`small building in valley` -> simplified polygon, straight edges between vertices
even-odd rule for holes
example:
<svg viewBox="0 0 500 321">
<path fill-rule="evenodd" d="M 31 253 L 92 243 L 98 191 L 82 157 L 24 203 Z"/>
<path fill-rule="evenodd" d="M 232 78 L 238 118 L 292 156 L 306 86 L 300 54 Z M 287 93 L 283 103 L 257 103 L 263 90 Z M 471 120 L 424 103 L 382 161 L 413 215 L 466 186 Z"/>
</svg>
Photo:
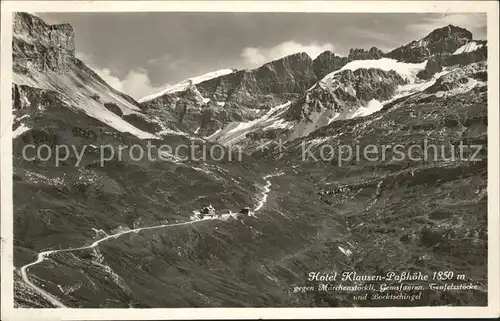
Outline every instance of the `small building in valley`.
<svg viewBox="0 0 500 321">
<path fill-rule="evenodd" d="M 239 213 L 246 215 L 250 215 L 250 214 L 251 211 L 249 207 L 245 207 L 239 211 L 241 212 Z"/>
<path fill-rule="evenodd" d="M 210 203 L 210 205 L 205 207 L 200 210 L 201 214 L 206 215 L 215 215 L 215 209 Z"/>
</svg>

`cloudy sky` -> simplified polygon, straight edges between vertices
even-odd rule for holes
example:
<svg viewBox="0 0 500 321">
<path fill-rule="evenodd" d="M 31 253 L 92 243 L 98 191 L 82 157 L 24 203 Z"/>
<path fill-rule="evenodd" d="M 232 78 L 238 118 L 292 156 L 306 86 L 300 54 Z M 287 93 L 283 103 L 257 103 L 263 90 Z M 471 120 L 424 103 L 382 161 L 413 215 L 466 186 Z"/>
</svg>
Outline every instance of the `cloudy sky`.
<svg viewBox="0 0 500 321">
<path fill-rule="evenodd" d="M 252 68 L 289 54 L 305 51 L 313 58 L 326 49 L 345 56 L 351 48 L 368 48 L 375 46 L 385 51 L 421 38 L 434 29 L 450 24 L 466 28 L 472 32 L 475 39 L 486 39 L 486 16 L 482 14 L 426 14 L 308 13 L 201 13 L 157 12 L 153 13 L 35 13 L 49 24 L 69 23 L 75 28 L 77 56 L 89 65 L 114 87 L 138 99 L 167 85 L 176 83 L 184 79 L 222 68 Z"/>
</svg>

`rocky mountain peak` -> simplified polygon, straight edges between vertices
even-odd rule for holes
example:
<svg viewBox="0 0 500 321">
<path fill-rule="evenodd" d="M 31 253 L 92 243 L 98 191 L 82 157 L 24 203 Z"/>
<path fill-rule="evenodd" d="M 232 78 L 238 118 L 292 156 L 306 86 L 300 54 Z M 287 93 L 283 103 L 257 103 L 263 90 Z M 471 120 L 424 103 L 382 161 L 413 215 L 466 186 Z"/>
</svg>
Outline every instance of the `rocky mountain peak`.
<svg viewBox="0 0 500 321">
<path fill-rule="evenodd" d="M 450 25 L 434 30 L 423 38 L 417 41 L 413 41 L 406 45 L 397 48 L 387 54 L 388 57 L 406 62 L 415 63 L 423 62 L 433 55 L 449 55 L 462 46 L 472 40 L 472 33 L 466 29 Z"/>
<path fill-rule="evenodd" d="M 327 50 L 323 52 L 317 56 L 314 60 L 316 60 L 323 57 L 340 57 L 338 56 L 334 52 L 330 50 Z"/>
<path fill-rule="evenodd" d="M 472 33 L 466 29 L 460 27 L 454 26 L 450 24 L 444 27 L 436 29 L 431 32 L 425 37 L 423 38 L 425 41 L 436 42 L 445 40 L 447 38 L 468 39 L 469 41 L 472 40 Z"/>
<path fill-rule="evenodd" d="M 304 52 L 300 52 L 270 62 L 250 72 L 245 79 L 243 86 L 247 88 L 258 88 L 261 93 L 266 95 L 270 94 L 301 93 L 314 83 L 316 79 L 313 69 L 313 61 L 309 55 Z"/>
<path fill-rule="evenodd" d="M 285 69 L 293 69 L 297 68 L 302 69 L 307 66 L 312 65 L 312 59 L 307 53 L 303 52 L 299 52 L 294 54 L 288 55 L 265 64 L 261 67 L 256 70 L 261 70 L 266 68 L 269 69 L 276 69 L 277 72 L 285 71 Z"/>
<path fill-rule="evenodd" d="M 354 49 L 350 49 L 349 53 L 348 58 L 350 61 L 355 60 L 364 60 L 379 59 L 383 57 L 384 53 L 379 49 L 375 47 L 373 47 L 368 50 L 356 48 Z"/>
<path fill-rule="evenodd" d="M 27 13 L 15 13 L 13 25 L 13 60 L 15 65 L 27 68 L 32 66 L 41 71 L 60 71 L 67 70 L 69 63 L 75 56 L 74 30 L 70 24 L 47 25 L 42 19 Z"/>
<path fill-rule="evenodd" d="M 380 59 L 384 57 L 384 53 L 379 49 L 375 47 L 371 47 L 369 50 L 356 48 L 350 49 L 349 53 L 347 57 L 342 57 L 337 55 L 331 51 L 328 50 L 322 53 L 314 60 L 313 65 L 314 71 L 318 79 L 320 79 L 332 72 L 340 69 L 350 61 L 359 60 L 365 60 Z"/>
<path fill-rule="evenodd" d="M 319 80 L 331 72 L 337 70 L 341 68 L 348 62 L 348 58 L 339 56 L 333 52 L 328 50 L 316 57 L 313 62 L 313 68 L 316 75 Z"/>
</svg>

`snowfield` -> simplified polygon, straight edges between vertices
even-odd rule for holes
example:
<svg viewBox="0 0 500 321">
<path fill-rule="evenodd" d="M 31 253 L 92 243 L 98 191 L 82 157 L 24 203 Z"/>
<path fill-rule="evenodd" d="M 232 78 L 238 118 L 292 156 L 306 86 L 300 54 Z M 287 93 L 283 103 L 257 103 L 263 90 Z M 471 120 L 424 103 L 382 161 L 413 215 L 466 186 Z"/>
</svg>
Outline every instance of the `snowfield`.
<svg viewBox="0 0 500 321">
<path fill-rule="evenodd" d="M 363 117 L 374 113 L 382 109 L 383 107 L 383 103 L 375 99 L 373 99 L 368 102 L 367 106 L 361 107 L 353 114 L 352 118 L 361 117 Z"/>
<path fill-rule="evenodd" d="M 237 70 L 233 69 L 222 69 L 215 71 L 211 72 L 195 77 L 187 79 L 181 82 L 174 85 L 168 86 L 160 91 L 156 93 L 149 95 L 138 100 L 138 102 L 142 103 L 156 98 L 166 94 L 169 94 L 185 90 L 189 88 L 189 86 L 201 83 L 208 80 L 215 78 L 233 73 Z"/>
<path fill-rule="evenodd" d="M 354 71 L 358 69 L 368 69 L 373 68 L 380 69 L 386 71 L 392 70 L 398 73 L 402 77 L 406 79 L 411 82 L 415 81 L 417 73 L 422 70 L 426 68 L 427 61 L 418 64 L 414 63 L 406 63 L 398 61 L 394 59 L 384 58 L 376 60 L 358 60 L 352 61 L 348 63 L 340 69 L 333 72 L 325 76 L 320 82 L 324 83 L 335 75 L 345 70 L 349 70 Z"/>
<path fill-rule="evenodd" d="M 222 129 L 220 129 L 211 135 L 204 138 L 209 140 L 216 141 L 224 145 L 228 145 L 237 143 L 246 137 L 247 134 L 253 131 L 262 130 L 266 128 L 270 129 L 275 128 L 286 128 L 293 125 L 286 122 L 283 118 L 283 114 L 291 104 L 290 101 L 284 104 L 272 107 L 266 114 L 261 117 L 251 121 L 245 122 L 234 122 L 227 125 Z"/>
<path fill-rule="evenodd" d="M 479 49 L 485 45 L 481 44 L 476 43 L 478 42 L 473 41 L 471 42 L 470 42 L 457 49 L 453 54 L 454 55 L 456 55 L 471 52 L 475 51 Z"/>
</svg>

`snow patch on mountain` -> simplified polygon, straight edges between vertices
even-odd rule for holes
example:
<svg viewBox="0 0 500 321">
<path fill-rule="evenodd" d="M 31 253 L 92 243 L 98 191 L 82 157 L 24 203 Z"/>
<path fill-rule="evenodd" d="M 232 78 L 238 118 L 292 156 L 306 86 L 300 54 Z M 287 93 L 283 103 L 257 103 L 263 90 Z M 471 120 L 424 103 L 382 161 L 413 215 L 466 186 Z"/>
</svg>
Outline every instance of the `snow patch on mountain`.
<svg viewBox="0 0 500 321">
<path fill-rule="evenodd" d="M 340 246 L 338 246 L 338 248 L 344 255 L 348 256 L 348 257 L 352 255 L 352 251 L 348 249 L 346 249 Z"/>
<path fill-rule="evenodd" d="M 340 118 L 348 118 L 342 115 L 346 113 L 339 113 L 323 107 L 322 106 L 320 110 L 314 110 L 308 114 L 307 118 L 303 119 L 294 125 L 292 133 L 288 137 L 287 141 L 291 141 L 300 137 L 303 137 L 308 135 L 314 131 L 329 124 L 329 123 Z"/>
<path fill-rule="evenodd" d="M 158 133 L 157 131 L 157 135 L 164 136 L 166 135 L 179 136 L 191 137 L 191 136 L 184 132 L 179 130 L 175 130 L 163 127 Z"/>
<path fill-rule="evenodd" d="M 283 117 L 284 113 L 291 104 L 290 101 L 284 104 L 272 107 L 266 114 L 259 118 L 248 122 L 234 122 L 227 125 L 222 129 L 217 131 L 206 139 L 219 142 L 224 145 L 228 145 L 236 143 L 243 139 L 251 132 L 259 130 L 260 131 L 266 128 L 270 129 L 273 128 L 285 128 L 294 124 L 287 124 Z"/>
<path fill-rule="evenodd" d="M 15 138 L 21 135 L 27 131 L 31 129 L 23 124 L 20 125 L 20 126 L 15 129 L 12 133 L 12 138 Z"/>
<path fill-rule="evenodd" d="M 13 82 L 18 85 L 25 85 L 36 88 L 58 92 L 66 103 L 81 110 L 91 117 L 97 119 L 115 129 L 121 132 L 127 132 L 141 139 L 152 139 L 157 138 L 155 135 L 144 131 L 134 126 L 104 107 L 104 103 L 113 103 L 122 110 L 123 115 L 138 114 L 142 114 L 140 108 L 116 94 L 105 84 L 90 76 L 79 74 L 76 67 L 64 73 L 58 73 L 50 71 L 41 72 L 36 70 L 30 70 L 30 74 L 13 73 Z"/>
<path fill-rule="evenodd" d="M 154 99 L 163 95 L 183 91 L 187 89 L 191 86 L 211 79 L 230 74 L 235 72 L 235 69 L 221 69 L 216 71 L 215 71 L 204 74 L 203 75 L 187 79 L 181 82 L 174 85 L 168 86 L 160 91 L 142 98 L 138 101 L 141 103 Z"/>
<path fill-rule="evenodd" d="M 481 44 L 476 43 L 478 42 L 473 41 L 471 42 L 470 42 L 457 49 L 453 54 L 454 55 L 456 55 L 471 52 L 475 51 L 479 49 L 485 45 Z"/>
<path fill-rule="evenodd" d="M 383 103 L 375 99 L 373 99 L 368 102 L 367 106 L 363 106 L 358 109 L 352 116 L 352 118 L 361 117 L 363 117 L 374 113 L 382 109 L 383 107 Z"/>
<path fill-rule="evenodd" d="M 288 128 L 291 126 L 290 122 L 289 122 L 284 119 L 278 119 L 278 120 L 264 127 L 264 130 L 277 129 L 283 129 Z"/>
<path fill-rule="evenodd" d="M 434 84 L 438 78 L 450 72 L 450 69 L 444 68 L 441 72 L 437 73 L 430 79 L 426 81 L 417 80 L 416 82 L 398 86 L 398 87 L 394 96 L 388 100 L 381 102 L 375 99 L 368 102 L 367 106 L 362 106 L 349 118 L 364 117 L 370 115 L 382 109 L 384 105 L 393 101 L 400 98 L 410 95 L 414 93 L 421 92 L 428 88 Z"/>
<path fill-rule="evenodd" d="M 212 140 L 223 130 L 221 129 L 217 129 L 215 132 L 210 135 L 203 137 L 204 139 L 208 140 Z"/>
<path fill-rule="evenodd" d="M 398 87 L 395 94 L 388 102 L 395 100 L 414 93 L 421 92 L 428 88 L 434 84 L 438 78 L 451 72 L 451 69 L 446 67 L 440 72 L 434 74 L 432 78 L 426 81 L 421 81 L 419 80 L 413 83 L 406 84 Z"/>
<path fill-rule="evenodd" d="M 336 74 L 345 70 L 349 70 L 354 71 L 358 69 L 368 69 L 372 68 L 379 69 L 386 71 L 392 70 L 396 72 L 404 78 L 411 82 L 415 81 L 417 73 L 422 70 L 426 68 L 427 61 L 420 63 L 406 63 L 398 61 L 394 59 L 386 58 L 383 58 L 375 60 L 358 60 L 352 61 L 348 63 L 340 69 L 333 72 L 325 76 L 319 83 L 325 83 L 333 78 Z"/>
</svg>

